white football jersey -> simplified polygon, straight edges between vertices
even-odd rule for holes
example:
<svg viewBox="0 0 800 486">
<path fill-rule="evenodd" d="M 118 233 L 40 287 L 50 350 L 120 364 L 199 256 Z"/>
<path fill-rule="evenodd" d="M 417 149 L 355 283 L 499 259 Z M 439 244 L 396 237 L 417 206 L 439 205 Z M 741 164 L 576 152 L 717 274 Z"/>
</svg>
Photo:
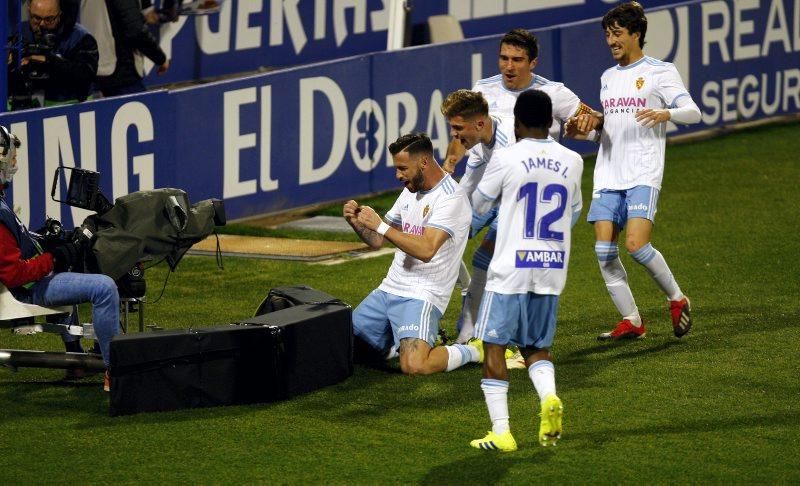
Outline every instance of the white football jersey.
<svg viewBox="0 0 800 486">
<path fill-rule="evenodd" d="M 674 65 L 645 56 L 637 62 L 623 67 L 618 65 L 606 70 L 601 77 L 601 90 L 600 95 L 604 116 L 604 122 L 594 175 L 594 191 L 605 189 L 625 190 L 641 184 L 660 189 L 664 170 L 666 133 L 667 123 L 661 123 L 651 128 L 647 128 L 636 121 L 635 113 L 644 108 L 661 109 L 674 107 L 677 99 L 689 95 Z"/>
<path fill-rule="evenodd" d="M 471 220 L 471 209 L 469 200 L 461 187 L 448 174 L 432 190 L 413 193 L 405 188 L 386 216 L 386 220 L 399 227 L 404 233 L 421 236 L 427 228 L 435 228 L 447 232 L 450 236 L 430 261 L 426 263 L 407 254 L 398 248 L 395 253 L 393 262 L 379 289 L 398 296 L 420 299 L 433 304 L 444 314 L 458 275 L 461 259 L 466 246 Z"/>
<path fill-rule="evenodd" d="M 577 95 L 561 83 L 551 81 L 539 75 L 534 75 L 529 86 L 519 90 L 510 90 L 505 87 L 502 75 L 498 74 L 494 76 L 477 81 L 472 90 L 481 92 L 489 103 L 489 111 L 504 117 L 510 117 L 513 121 L 514 115 L 513 111 L 517 98 L 521 92 L 531 89 L 538 89 L 548 94 L 552 101 L 554 122 L 550 129 L 550 134 L 555 140 L 559 140 L 561 132 L 561 124 L 578 111 L 581 102 Z"/>
<path fill-rule="evenodd" d="M 492 142 L 488 145 L 481 143 L 477 144 L 467 152 L 468 158 L 464 174 L 460 180 L 459 183 L 464 190 L 468 197 L 471 197 L 485 171 L 494 150 L 508 146 L 516 141 L 513 115 L 511 118 L 492 114 L 491 116 L 494 126 L 494 133 L 492 138 Z"/>
<path fill-rule="evenodd" d="M 560 295 L 565 285 L 570 254 L 571 231 L 573 218 L 583 208 L 580 185 L 583 168 L 583 160 L 580 155 L 551 139 L 536 139 L 526 138 L 509 147 L 496 151 L 491 162 L 472 199 L 477 209 L 484 213 L 500 198 L 496 247 L 489 268 L 486 289 L 497 293 L 508 294 L 521 294 L 531 292 L 550 295 Z"/>
</svg>

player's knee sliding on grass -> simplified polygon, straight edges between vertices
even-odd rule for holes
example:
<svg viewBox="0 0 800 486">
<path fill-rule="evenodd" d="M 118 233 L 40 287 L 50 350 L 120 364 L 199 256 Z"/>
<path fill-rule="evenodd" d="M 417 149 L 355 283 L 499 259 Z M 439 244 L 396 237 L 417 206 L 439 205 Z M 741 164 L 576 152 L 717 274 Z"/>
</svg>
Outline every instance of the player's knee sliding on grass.
<svg viewBox="0 0 800 486">
<path fill-rule="evenodd" d="M 384 357 L 394 350 L 398 351 L 402 371 L 409 374 L 427 374 L 455 369 L 469 362 L 478 362 L 480 353 L 474 346 L 461 344 L 444 347 L 434 347 L 441 317 L 446 309 L 457 278 L 470 227 L 471 211 L 468 198 L 463 190 L 434 160 L 431 140 L 422 133 L 405 134 L 389 146 L 398 178 L 405 188 L 383 220 L 370 208 L 349 200 L 343 207 L 343 215 L 359 237 L 373 248 L 380 248 L 386 239 L 398 248 L 387 275 L 379 286 L 353 311 L 353 326 L 358 347 Z"/>
<path fill-rule="evenodd" d="M 434 346 L 442 314 L 435 306 L 422 300 L 396 296 L 376 288 L 354 311 L 353 316 L 354 335 L 386 360 L 398 355 L 401 369 L 406 374 L 423 375 L 452 370 L 471 362 L 479 362 L 481 352 L 473 345 L 458 344 L 449 346 Z"/>
</svg>

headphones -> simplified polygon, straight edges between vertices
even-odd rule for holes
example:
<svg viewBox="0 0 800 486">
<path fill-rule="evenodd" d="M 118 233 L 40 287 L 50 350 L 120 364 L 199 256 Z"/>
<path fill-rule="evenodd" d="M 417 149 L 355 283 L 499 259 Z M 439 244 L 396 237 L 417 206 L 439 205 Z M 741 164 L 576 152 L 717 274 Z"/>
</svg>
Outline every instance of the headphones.
<svg viewBox="0 0 800 486">
<path fill-rule="evenodd" d="M 4 126 L 0 125 L 0 156 L 5 157 L 10 153 L 12 143 L 15 149 L 20 147 L 20 140 L 14 135 Z"/>
</svg>

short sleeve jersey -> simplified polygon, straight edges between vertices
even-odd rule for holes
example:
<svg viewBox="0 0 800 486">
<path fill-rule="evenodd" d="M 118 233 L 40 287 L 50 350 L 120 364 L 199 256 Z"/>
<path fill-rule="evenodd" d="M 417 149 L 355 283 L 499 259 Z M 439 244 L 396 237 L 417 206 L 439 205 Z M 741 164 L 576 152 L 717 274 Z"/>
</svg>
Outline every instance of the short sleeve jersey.
<svg viewBox="0 0 800 486">
<path fill-rule="evenodd" d="M 551 81 L 539 75 L 534 75 L 529 86 L 519 90 L 510 90 L 504 86 L 502 75 L 498 74 L 494 76 L 477 81 L 472 91 L 481 92 L 489 103 L 489 109 L 490 113 L 506 117 L 514 118 L 513 110 L 517 99 L 521 92 L 531 89 L 538 89 L 548 94 L 552 101 L 554 122 L 550 129 L 550 135 L 556 140 L 560 139 L 561 124 L 577 112 L 581 102 L 577 95 L 561 83 Z"/>
<path fill-rule="evenodd" d="M 674 65 L 645 56 L 638 61 L 627 66 L 615 66 L 605 71 L 601 78 L 600 96 L 604 115 L 604 122 L 594 175 L 594 191 L 605 189 L 624 190 L 643 184 L 660 190 L 664 170 L 666 133 L 666 123 L 661 123 L 651 128 L 647 128 L 636 121 L 635 116 L 638 111 L 645 108 L 660 109 L 676 107 L 676 100 L 689 95 Z"/>
<path fill-rule="evenodd" d="M 494 151 L 514 143 L 516 139 L 514 129 L 514 119 L 497 115 L 490 115 L 493 121 L 494 129 L 492 140 L 488 145 L 479 143 L 468 151 L 468 158 L 464 174 L 460 180 L 459 183 L 469 198 L 471 196 L 484 173 Z"/>
<path fill-rule="evenodd" d="M 432 190 L 413 193 L 405 188 L 386 215 L 386 220 L 397 226 L 405 233 L 420 236 L 429 228 L 435 228 L 446 232 L 450 236 L 429 262 L 424 262 L 397 249 L 387 275 L 380 285 L 379 289 L 398 296 L 420 299 L 432 304 L 443 313 L 445 312 L 456 280 L 468 236 L 471 219 L 471 209 L 469 201 L 463 190 L 448 174 Z"/>
<path fill-rule="evenodd" d="M 526 138 L 507 148 L 496 151 L 474 197 L 495 201 L 500 198 L 496 247 L 489 268 L 486 289 L 500 294 L 519 294 L 531 292 L 549 295 L 560 295 L 565 285 L 570 254 L 570 244 L 573 213 L 581 211 L 582 205 L 580 183 L 583 170 L 583 160 L 579 155 L 551 139 L 534 139 Z"/>
</svg>

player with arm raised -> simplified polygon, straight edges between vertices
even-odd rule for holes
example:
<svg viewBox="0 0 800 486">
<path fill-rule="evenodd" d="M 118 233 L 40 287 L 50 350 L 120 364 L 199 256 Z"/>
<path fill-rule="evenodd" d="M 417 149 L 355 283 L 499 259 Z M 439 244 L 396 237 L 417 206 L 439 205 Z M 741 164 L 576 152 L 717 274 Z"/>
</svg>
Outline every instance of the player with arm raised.
<svg viewBox="0 0 800 486">
<path fill-rule="evenodd" d="M 510 430 L 507 397 L 510 380 L 504 354 L 508 344 L 517 345 L 524 357 L 529 376 L 540 398 L 541 416 L 539 440 L 543 446 L 554 445 L 561 435 L 562 404 L 556 393 L 554 368 L 550 351 L 555 333 L 559 296 L 565 286 L 570 255 L 571 229 L 577 220 L 582 207 L 580 184 L 584 162 L 578 154 L 562 146 L 547 135 L 552 121 L 552 105 L 546 92 L 531 90 L 520 95 L 515 107 L 515 124 L 519 141 L 512 146 L 496 151 L 472 199 L 474 211 L 486 213 L 499 202 L 497 247 L 489 267 L 487 283 L 475 329 L 475 337 L 483 341 L 485 357 L 481 383 L 493 428 L 484 438 L 471 441 L 471 447 L 489 450 L 513 451 L 518 447 Z"/>
<path fill-rule="evenodd" d="M 479 362 L 483 350 L 473 345 L 434 346 L 440 320 L 447 307 L 457 277 L 469 230 L 471 215 L 469 201 L 463 190 L 434 160 L 432 142 L 425 134 L 413 133 L 402 136 L 389 146 L 396 170 L 396 177 L 406 186 L 383 221 L 373 209 L 351 200 L 344 205 L 343 215 L 363 241 L 373 248 L 380 248 L 386 239 L 397 247 L 392 265 L 382 283 L 365 298 L 353 312 L 354 334 L 359 346 L 365 345 L 375 353 L 387 358 L 394 345 L 399 345 L 400 368 L 405 374 L 420 375 L 453 370 L 469 362 Z"/>
<path fill-rule="evenodd" d="M 595 248 L 601 272 L 610 295 L 622 318 L 612 331 L 599 335 L 599 340 L 613 340 L 645 337 L 646 330 L 627 280 L 627 275 L 618 254 L 617 240 L 622 229 L 626 229 L 625 246 L 632 258 L 643 266 L 668 299 L 674 335 L 679 338 L 688 333 L 692 325 L 690 301 L 682 292 L 662 255 L 651 243 L 655 215 L 664 171 L 667 121 L 684 124 L 692 124 L 701 121 L 701 112 L 687 91 L 675 66 L 644 55 L 643 49 L 647 23 L 643 8 L 636 2 L 628 2 L 611 9 L 602 20 L 608 46 L 618 65 L 606 70 L 601 78 L 601 100 L 604 112 L 602 119 L 592 116 L 582 116 L 570 121 L 568 130 L 580 132 L 601 128 L 600 145 L 594 175 L 593 199 L 587 220 L 594 224 L 596 240 Z"/>
</svg>

